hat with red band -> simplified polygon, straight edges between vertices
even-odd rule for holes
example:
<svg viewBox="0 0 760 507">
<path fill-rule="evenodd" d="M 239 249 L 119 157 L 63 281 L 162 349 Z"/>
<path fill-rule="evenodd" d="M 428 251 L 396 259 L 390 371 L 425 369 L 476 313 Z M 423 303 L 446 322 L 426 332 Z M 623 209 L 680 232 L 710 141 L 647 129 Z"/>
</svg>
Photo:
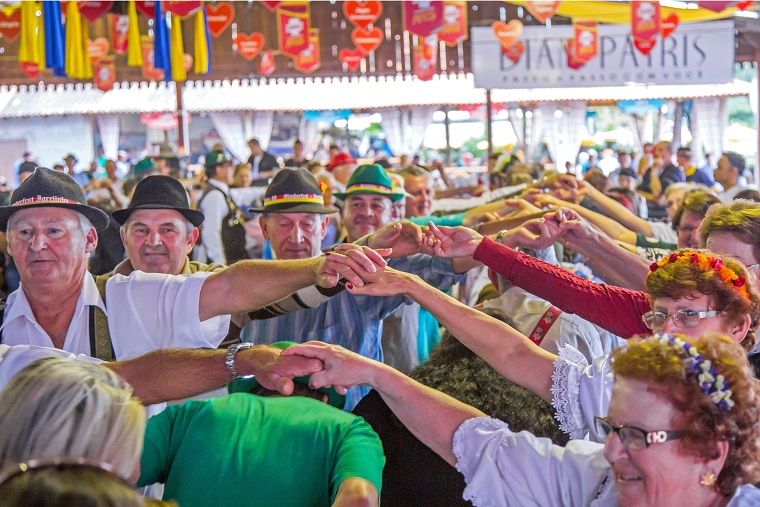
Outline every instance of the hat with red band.
<svg viewBox="0 0 760 507">
<path fill-rule="evenodd" d="M 283 169 L 277 173 L 266 190 L 263 208 L 249 208 L 248 212 L 267 213 L 306 213 L 329 214 L 337 212 L 339 210 L 324 206 L 324 197 L 320 185 L 307 169 L 301 168 L 297 169 Z"/>
<path fill-rule="evenodd" d="M 81 187 L 70 176 L 65 173 L 42 167 L 38 167 L 11 195 L 10 205 L 0 207 L 0 232 L 6 232 L 9 218 L 14 212 L 35 207 L 57 207 L 69 209 L 81 213 L 88 218 L 94 227 L 98 230 L 104 229 L 109 224 L 109 218 L 107 214 L 97 208 L 87 205 L 85 195 Z"/>
<path fill-rule="evenodd" d="M 381 195 L 390 198 L 393 203 L 404 197 L 406 193 L 394 191 L 392 180 L 386 171 L 379 164 L 371 164 L 358 167 L 348 180 L 345 193 L 334 193 L 335 197 L 343 201 L 349 196 L 359 194 L 370 194 Z"/>
</svg>

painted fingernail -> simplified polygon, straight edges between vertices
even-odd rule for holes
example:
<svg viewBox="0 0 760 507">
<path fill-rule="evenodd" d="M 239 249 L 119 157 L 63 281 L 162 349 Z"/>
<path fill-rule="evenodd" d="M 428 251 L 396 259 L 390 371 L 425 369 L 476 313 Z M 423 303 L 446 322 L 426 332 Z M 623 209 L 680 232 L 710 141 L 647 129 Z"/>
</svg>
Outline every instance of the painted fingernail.
<svg viewBox="0 0 760 507">
<path fill-rule="evenodd" d="M 348 282 L 347 281 L 346 286 L 349 289 L 353 289 L 354 287 L 354 285 L 350 282 Z"/>
</svg>

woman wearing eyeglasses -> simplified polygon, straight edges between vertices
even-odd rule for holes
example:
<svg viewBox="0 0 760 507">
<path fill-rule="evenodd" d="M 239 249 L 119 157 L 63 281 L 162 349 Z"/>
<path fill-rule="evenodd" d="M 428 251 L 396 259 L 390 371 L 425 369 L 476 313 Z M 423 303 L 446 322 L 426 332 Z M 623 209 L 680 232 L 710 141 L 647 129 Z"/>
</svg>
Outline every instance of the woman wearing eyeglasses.
<svg viewBox="0 0 760 507">
<path fill-rule="evenodd" d="M 513 433 L 504 422 L 486 417 L 481 412 L 439 392 L 423 386 L 391 368 L 333 345 L 313 342 L 290 348 L 286 353 L 322 359 L 326 370 L 311 376 L 313 386 L 367 384 L 376 389 L 405 426 L 464 475 L 467 485 L 463 497 L 477 506 L 701 506 L 740 507 L 760 504 L 760 491 L 750 485 L 760 479 L 760 387 L 753 377 L 743 349 L 732 338 L 711 334 L 687 344 L 684 337 L 657 336 L 634 340 L 611 354 L 614 383 L 608 415 L 595 419 L 604 444 L 575 439 L 562 448 L 526 432 Z"/>
</svg>

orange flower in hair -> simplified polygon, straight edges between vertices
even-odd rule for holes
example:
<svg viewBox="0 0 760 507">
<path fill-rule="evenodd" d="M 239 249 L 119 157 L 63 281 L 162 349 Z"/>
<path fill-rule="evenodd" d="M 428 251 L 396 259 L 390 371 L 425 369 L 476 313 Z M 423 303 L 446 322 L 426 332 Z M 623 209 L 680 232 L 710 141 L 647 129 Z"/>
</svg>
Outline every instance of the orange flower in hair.
<svg viewBox="0 0 760 507">
<path fill-rule="evenodd" d="M 746 280 L 744 276 L 739 275 L 732 269 L 724 264 L 722 260 L 696 251 L 685 250 L 680 253 L 673 253 L 659 262 L 650 265 L 650 274 L 671 263 L 678 262 L 688 263 L 696 265 L 704 272 L 712 270 L 728 286 L 738 291 L 747 300 L 751 299 L 746 287 Z"/>
</svg>

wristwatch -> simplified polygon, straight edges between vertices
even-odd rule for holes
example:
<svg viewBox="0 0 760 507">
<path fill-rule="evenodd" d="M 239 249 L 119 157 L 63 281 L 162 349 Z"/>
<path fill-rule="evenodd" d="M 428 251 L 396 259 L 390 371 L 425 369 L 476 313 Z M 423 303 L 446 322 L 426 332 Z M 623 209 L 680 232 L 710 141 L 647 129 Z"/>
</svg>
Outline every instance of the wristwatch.
<svg viewBox="0 0 760 507">
<path fill-rule="evenodd" d="M 500 243 L 502 243 L 502 239 L 504 235 L 508 232 L 508 229 L 502 229 L 504 230 L 499 231 L 496 236 L 495 238 L 495 242 Z"/>
<path fill-rule="evenodd" d="M 225 361 L 226 366 L 233 380 L 238 378 L 242 376 L 236 369 L 234 360 L 236 355 L 238 351 L 250 348 L 254 346 L 254 344 L 250 342 L 243 342 L 231 345 L 227 350 Z"/>
</svg>

